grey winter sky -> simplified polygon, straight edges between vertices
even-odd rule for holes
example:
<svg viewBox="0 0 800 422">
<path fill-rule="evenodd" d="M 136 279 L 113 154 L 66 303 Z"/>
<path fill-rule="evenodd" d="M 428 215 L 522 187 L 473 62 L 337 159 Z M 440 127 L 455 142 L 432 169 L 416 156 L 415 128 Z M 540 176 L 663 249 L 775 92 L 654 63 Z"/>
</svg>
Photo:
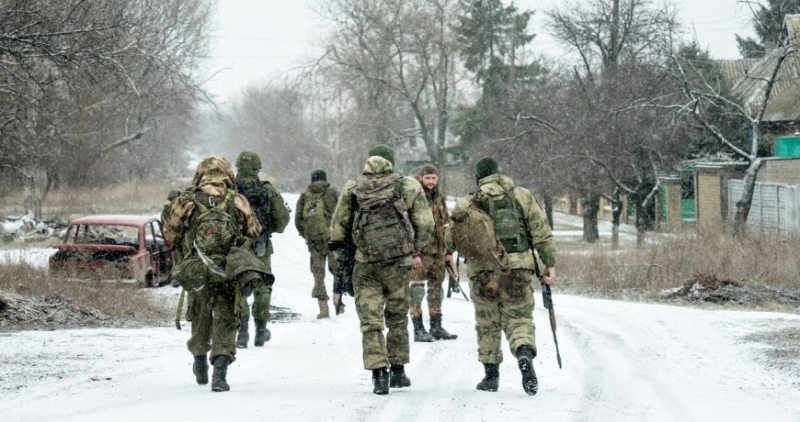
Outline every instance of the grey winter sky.
<svg viewBox="0 0 800 422">
<path fill-rule="evenodd" d="M 207 85 L 213 94 L 223 103 L 232 99 L 247 84 L 280 77 L 300 65 L 310 57 L 318 56 L 321 50 L 317 46 L 322 34 L 320 18 L 309 8 L 318 0 L 220 0 L 216 18 L 216 32 L 212 42 L 211 57 L 208 62 L 209 72 L 219 71 Z M 734 34 L 747 35 L 753 34 L 749 23 L 750 11 L 736 0 L 674 0 L 684 21 L 687 40 L 696 37 L 703 47 L 708 47 L 714 57 L 729 59 L 738 58 Z M 558 0 L 516 0 L 515 5 L 536 11 L 531 28 L 537 35 L 531 47 L 533 52 L 552 57 L 562 57 L 564 49 L 543 29 L 543 15 L 541 11 L 562 3 Z"/>
</svg>

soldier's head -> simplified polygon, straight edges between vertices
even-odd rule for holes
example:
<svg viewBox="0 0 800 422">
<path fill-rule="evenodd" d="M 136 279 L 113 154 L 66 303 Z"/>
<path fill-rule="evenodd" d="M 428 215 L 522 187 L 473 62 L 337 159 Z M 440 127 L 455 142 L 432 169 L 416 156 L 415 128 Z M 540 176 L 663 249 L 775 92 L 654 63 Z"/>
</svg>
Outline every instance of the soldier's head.
<svg viewBox="0 0 800 422">
<path fill-rule="evenodd" d="M 316 170 L 314 170 L 311 174 L 311 182 L 322 181 L 327 181 L 327 176 L 325 171 L 320 169 Z"/>
<path fill-rule="evenodd" d="M 499 166 L 497 162 L 493 158 L 489 157 L 483 157 L 476 163 L 475 168 L 475 176 L 476 182 L 480 182 L 480 180 L 488 176 L 493 175 L 499 173 Z"/>
<path fill-rule="evenodd" d="M 255 152 L 251 150 L 244 150 L 238 157 L 235 164 L 238 170 L 244 170 L 243 169 L 256 171 L 256 172 L 262 168 L 262 163 L 259 155 Z"/>
<path fill-rule="evenodd" d="M 195 175 L 192 182 L 193 186 L 198 186 L 202 183 L 215 183 L 224 184 L 229 188 L 235 188 L 234 175 L 232 165 L 224 157 L 217 155 L 213 155 L 203 159 L 198 165 Z"/>
<path fill-rule="evenodd" d="M 417 179 L 422 185 L 425 189 L 430 190 L 434 189 L 438 185 L 439 175 L 439 171 L 437 167 L 433 164 L 424 164 L 417 173 Z"/>
<path fill-rule="evenodd" d="M 395 162 L 395 154 L 393 149 L 387 145 L 383 144 L 377 144 L 371 148 L 368 153 L 369 156 L 379 156 L 387 160 L 394 166 Z"/>
</svg>

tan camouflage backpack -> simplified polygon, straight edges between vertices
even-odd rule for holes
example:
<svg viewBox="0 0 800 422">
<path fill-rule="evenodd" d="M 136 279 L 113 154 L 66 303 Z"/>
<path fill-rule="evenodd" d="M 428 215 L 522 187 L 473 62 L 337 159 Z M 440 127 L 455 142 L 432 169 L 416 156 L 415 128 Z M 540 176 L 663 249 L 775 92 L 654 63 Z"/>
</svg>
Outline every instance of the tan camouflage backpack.
<svg viewBox="0 0 800 422">
<path fill-rule="evenodd" d="M 402 176 L 391 174 L 383 177 L 370 178 L 363 176 L 356 179 L 356 187 L 354 191 L 358 203 L 353 225 L 353 239 L 356 246 L 368 263 L 382 262 L 413 254 L 414 232 L 405 202 L 401 194 L 402 186 Z"/>
<path fill-rule="evenodd" d="M 452 214 L 450 229 L 454 245 L 460 256 L 465 257 L 468 262 L 477 264 L 479 268 L 494 268 L 499 270 L 507 267 L 506 251 L 498 238 L 494 222 L 488 212 L 490 200 L 479 190 L 470 196 L 469 206 Z"/>
</svg>

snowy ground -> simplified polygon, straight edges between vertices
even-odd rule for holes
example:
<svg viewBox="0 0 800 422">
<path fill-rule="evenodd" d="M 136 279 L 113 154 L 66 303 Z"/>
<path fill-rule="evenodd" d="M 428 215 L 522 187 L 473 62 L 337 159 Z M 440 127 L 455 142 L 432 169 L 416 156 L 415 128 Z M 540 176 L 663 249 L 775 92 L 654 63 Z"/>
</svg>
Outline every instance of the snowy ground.
<svg viewBox="0 0 800 422">
<path fill-rule="evenodd" d="M 266 347 L 241 350 L 229 371 L 230 393 L 212 394 L 207 386 L 196 386 L 191 370 L 191 358 L 184 345 L 190 333 L 172 328 L 66 330 L 0 334 L 0 421 L 139 421 L 143 420 L 194 421 L 202 420 L 355 421 L 507 421 L 526 420 L 559 421 L 752 421 L 800 421 L 800 381 L 765 368 L 761 362 L 767 346 L 743 341 L 749 333 L 789 326 L 800 326 L 800 317 L 785 314 L 702 310 L 680 307 L 590 299 L 555 293 L 563 369 L 559 369 L 545 311 L 537 307 L 533 318 L 538 325 L 539 358 L 534 362 L 540 381 L 539 395 L 530 398 L 522 391 L 519 373 L 511 358 L 501 366 L 501 384 L 498 393 L 477 392 L 474 387 L 483 375 L 477 358 L 472 305 L 458 296 L 444 301 L 445 327 L 460 336 L 454 341 L 411 345 L 411 363 L 406 367 L 413 386 L 378 397 L 371 393 L 370 373 L 362 369 L 359 326 L 350 297 L 346 315 L 316 322 L 317 305 L 310 295 L 312 284 L 305 247 L 291 224 L 286 233 L 275 237 L 276 251 L 273 266 L 276 276 L 274 305 L 291 308 L 302 315 L 300 321 L 270 325 L 274 336 Z M 153 289 L 154 294 L 177 296 L 177 288 Z M 293 207 L 296 195 L 286 195 Z"/>
</svg>

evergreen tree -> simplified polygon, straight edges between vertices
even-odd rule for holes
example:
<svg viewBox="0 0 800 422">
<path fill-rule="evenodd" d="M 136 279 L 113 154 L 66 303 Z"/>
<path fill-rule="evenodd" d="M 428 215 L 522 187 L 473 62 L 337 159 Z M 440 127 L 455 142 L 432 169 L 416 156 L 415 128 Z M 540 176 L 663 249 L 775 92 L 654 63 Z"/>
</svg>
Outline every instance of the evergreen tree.
<svg viewBox="0 0 800 422">
<path fill-rule="evenodd" d="M 768 44 L 775 46 L 782 45 L 785 40 L 785 34 L 783 30 L 783 23 L 786 15 L 791 14 L 800 13 L 800 0 L 768 0 L 766 5 L 760 4 L 753 6 L 757 8 L 754 13 L 753 24 L 753 28 L 757 36 L 757 40 L 751 37 L 744 38 L 736 35 L 737 44 L 741 55 L 745 58 L 756 58 L 763 57 Z"/>
</svg>

